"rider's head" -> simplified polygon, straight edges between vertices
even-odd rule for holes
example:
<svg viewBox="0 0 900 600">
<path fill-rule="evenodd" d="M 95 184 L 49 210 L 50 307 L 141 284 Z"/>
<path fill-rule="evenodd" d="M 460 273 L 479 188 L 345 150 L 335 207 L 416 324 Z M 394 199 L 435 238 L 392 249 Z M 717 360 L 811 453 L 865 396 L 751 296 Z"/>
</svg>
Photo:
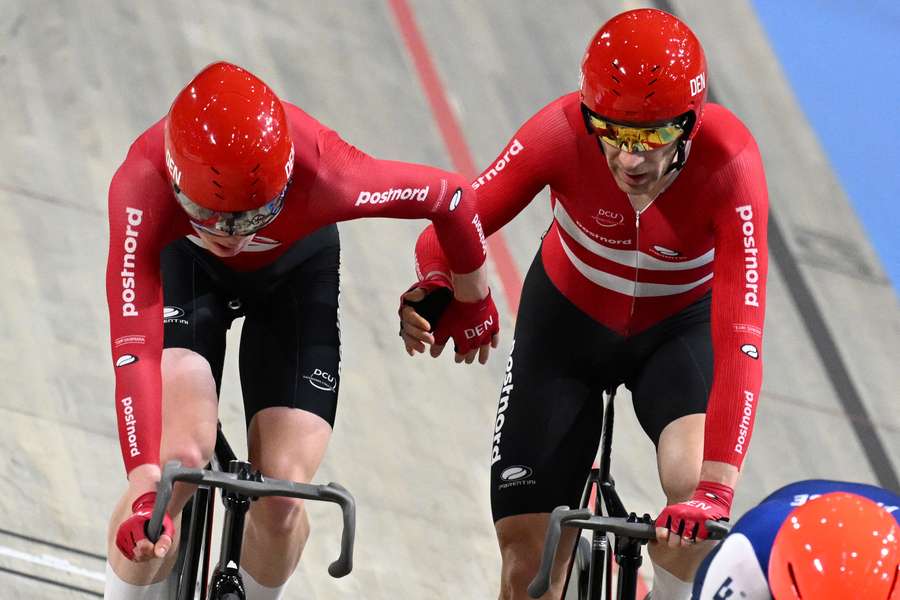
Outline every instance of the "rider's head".
<svg viewBox="0 0 900 600">
<path fill-rule="evenodd" d="M 861 598 L 868 600 L 885 600 L 900 598 L 900 528 L 892 515 L 869 499 L 851 493 L 835 492 L 813 499 L 792 511 L 777 533 L 770 556 L 768 570 L 769 584 L 775 600 L 815 599 L 822 600 Z"/>
<path fill-rule="evenodd" d="M 683 167 L 686 156 L 686 144 L 699 130 L 707 95 L 707 66 L 703 48 L 694 33 L 678 18 L 657 9 L 638 9 L 622 13 L 612 18 L 599 29 L 589 44 L 581 64 L 581 97 L 583 114 L 588 129 L 600 139 L 614 176 L 621 189 L 629 193 L 648 193 L 667 171 Z"/>
<path fill-rule="evenodd" d="M 233 248 L 238 239 L 252 234 L 271 222 L 280 213 L 293 168 L 294 150 L 284 109 L 276 94 L 260 79 L 240 67 L 224 62 L 217 62 L 206 67 L 177 95 L 169 111 L 165 128 L 166 163 L 176 197 L 198 231 L 205 239 L 210 238 L 220 246 Z"/>
</svg>

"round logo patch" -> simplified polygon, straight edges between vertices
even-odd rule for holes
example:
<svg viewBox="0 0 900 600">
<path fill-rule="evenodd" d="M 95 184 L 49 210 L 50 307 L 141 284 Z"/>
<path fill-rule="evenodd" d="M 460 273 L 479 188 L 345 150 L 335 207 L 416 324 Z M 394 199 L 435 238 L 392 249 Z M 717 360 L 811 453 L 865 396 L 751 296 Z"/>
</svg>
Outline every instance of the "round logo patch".
<svg viewBox="0 0 900 600">
<path fill-rule="evenodd" d="M 183 310 L 177 307 L 166 306 L 163 311 L 163 315 L 164 319 L 170 319 L 182 317 L 185 314 Z"/>
<path fill-rule="evenodd" d="M 503 470 L 500 476 L 501 479 L 505 481 L 513 481 L 525 478 L 531 476 L 533 472 L 531 468 L 524 466 L 518 465 L 509 467 Z"/>
</svg>

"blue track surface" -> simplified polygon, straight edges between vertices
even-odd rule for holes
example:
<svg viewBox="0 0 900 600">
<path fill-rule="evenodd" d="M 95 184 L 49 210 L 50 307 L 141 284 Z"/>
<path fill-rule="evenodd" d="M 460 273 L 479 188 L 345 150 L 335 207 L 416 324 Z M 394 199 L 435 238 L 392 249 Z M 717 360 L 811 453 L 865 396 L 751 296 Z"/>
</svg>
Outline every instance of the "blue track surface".
<svg viewBox="0 0 900 600">
<path fill-rule="evenodd" d="M 835 0 L 752 0 L 757 12 L 799 101 L 827 154 L 897 292 L 900 287 L 900 165 L 900 4 L 893 0 L 866 0 L 862 2 L 839 2 Z"/>
</svg>

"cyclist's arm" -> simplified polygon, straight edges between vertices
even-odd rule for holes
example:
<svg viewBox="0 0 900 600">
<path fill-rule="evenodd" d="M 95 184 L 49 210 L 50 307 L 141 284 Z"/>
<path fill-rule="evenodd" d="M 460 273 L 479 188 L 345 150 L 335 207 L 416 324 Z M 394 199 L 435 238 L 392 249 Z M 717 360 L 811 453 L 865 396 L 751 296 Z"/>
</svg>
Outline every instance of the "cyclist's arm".
<svg viewBox="0 0 900 600">
<path fill-rule="evenodd" d="M 127 473 L 142 465 L 152 465 L 158 469 L 161 428 L 161 382 L 160 363 L 163 339 L 162 304 L 159 258 L 161 243 L 159 239 L 160 206 L 165 206 L 156 199 L 171 193 L 164 178 L 141 154 L 139 144 L 135 144 L 113 178 L 109 190 L 109 212 L 110 242 L 106 275 L 106 285 L 110 319 L 110 336 L 115 378 L 115 401 L 120 445 Z"/>
<path fill-rule="evenodd" d="M 707 409 L 704 451 L 704 469 L 721 471 L 731 469 L 734 479 L 746 455 L 753 429 L 762 379 L 762 337 L 765 309 L 767 266 L 767 231 L 768 199 L 762 163 L 755 142 L 749 137 L 747 146 L 716 175 L 719 190 L 725 190 L 725 197 L 718 206 L 714 222 L 715 250 L 711 321 L 714 356 L 714 376 Z"/>
<path fill-rule="evenodd" d="M 470 273 L 483 265 L 486 254 L 482 226 L 475 208 L 474 193 L 461 176 L 428 166 L 373 158 L 345 142 L 334 131 L 324 131 L 319 138 L 320 160 L 317 178 L 311 193 L 310 211 L 318 221 L 333 222 L 370 217 L 382 217 L 407 219 L 424 218 L 431 220 L 443 245 L 451 250 L 448 257 L 451 269 L 457 273 Z"/>
<path fill-rule="evenodd" d="M 522 211 L 545 186 L 554 182 L 555 174 L 577 165 L 571 127 L 563 111 L 561 101 L 557 100 L 545 107 L 524 123 L 500 153 L 471 184 L 477 195 L 477 208 L 487 237 L 498 231 Z M 418 237 L 415 252 L 417 277 L 421 280 L 432 274 L 448 274 L 447 258 L 432 227 L 428 227 Z"/>
</svg>

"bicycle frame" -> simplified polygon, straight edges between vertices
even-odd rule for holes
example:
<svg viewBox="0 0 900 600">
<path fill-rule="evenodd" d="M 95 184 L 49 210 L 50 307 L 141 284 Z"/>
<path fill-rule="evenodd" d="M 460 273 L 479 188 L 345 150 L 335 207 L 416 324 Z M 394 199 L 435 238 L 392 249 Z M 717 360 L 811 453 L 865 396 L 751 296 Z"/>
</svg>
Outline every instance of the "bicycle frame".
<svg viewBox="0 0 900 600">
<path fill-rule="evenodd" d="M 594 515 L 621 518 L 630 518 L 615 488 L 615 482 L 610 473 L 611 460 L 615 389 L 611 389 L 606 392 L 607 397 L 603 413 L 600 466 L 590 471 L 580 502 L 580 507 L 591 509 Z M 586 595 L 586 600 L 612 600 L 612 556 L 609 537 L 605 531 L 593 530 L 591 544 L 591 558 Z M 639 567 L 642 563 L 641 547 L 648 541 L 617 536 L 615 542 L 615 558 L 619 568 L 618 573 L 617 600 L 635 600 Z M 566 583 L 566 589 L 574 560 L 574 550 Z M 594 507 L 589 506 L 592 495 L 595 499 Z"/>
<path fill-rule="evenodd" d="M 194 600 L 198 577 L 198 566 L 203 568 L 199 574 L 200 591 L 199 600 L 207 599 L 210 571 L 211 543 L 215 502 L 215 488 L 199 486 L 191 501 L 182 512 L 182 531 L 188 531 L 188 535 L 179 548 L 179 556 L 172 573 L 177 581 L 175 600 Z M 217 468 L 237 460 L 236 455 L 225 437 L 219 423 L 214 451 L 213 460 Z M 212 470 L 213 462 L 205 467 Z"/>
<path fill-rule="evenodd" d="M 583 529 L 593 530 L 590 565 L 586 595 L 579 600 L 612 600 L 612 559 L 613 555 L 619 567 L 616 600 L 636 600 L 639 567 L 642 563 L 641 546 L 656 538 L 655 523 L 648 513 L 639 518 L 635 513 L 627 513 L 615 489 L 615 483 L 610 473 L 613 422 L 614 418 L 614 390 L 607 390 L 608 396 L 604 408 L 600 466 L 591 470 L 581 498 L 580 508 L 572 510 L 567 506 L 560 506 L 554 509 L 550 516 L 540 567 L 528 588 L 529 596 L 539 598 L 549 589 L 551 571 L 563 527 L 577 528 L 580 536 Z M 722 539 L 730 529 L 727 524 L 708 520 L 706 524 L 710 539 Z M 578 546 L 576 542 L 570 562 L 564 588 L 564 595 L 569 584 Z M 611 553 L 608 533 L 615 535 L 615 546 Z M 596 491 L 594 506 L 589 508 L 592 491 Z"/>
</svg>

